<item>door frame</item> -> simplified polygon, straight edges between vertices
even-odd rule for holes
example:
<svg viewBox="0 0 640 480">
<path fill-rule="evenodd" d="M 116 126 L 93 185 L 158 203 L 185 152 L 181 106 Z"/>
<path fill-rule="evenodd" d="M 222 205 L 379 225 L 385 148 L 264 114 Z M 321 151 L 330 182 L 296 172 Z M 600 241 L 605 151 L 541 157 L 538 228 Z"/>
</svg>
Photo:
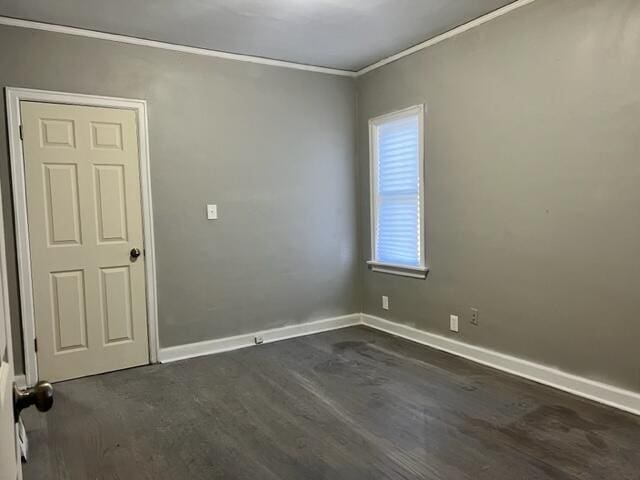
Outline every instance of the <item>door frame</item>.
<svg viewBox="0 0 640 480">
<path fill-rule="evenodd" d="M 6 322 L 6 327 L 0 324 L 0 328 L 5 328 L 7 347 L 8 360 L 13 370 L 13 376 L 14 386 L 23 387 L 19 383 L 19 379 L 15 371 L 15 359 L 13 349 L 12 320 L 9 303 L 8 276 L 8 268 L 6 256 L 6 243 L 4 217 L 2 190 L 0 187 L 0 294 L 3 298 L 4 318 Z M 16 457 L 15 457 L 18 475 L 16 480 L 23 480 L 22 470 L 21 453 L 20 448 L 17 423 L 13 423 L 15 436 L 14 441 Z"/>
<path fill-rule="evenodd" d="M 156 269 L 149 154 L 147 104 L 145 100 L 70 93 L 22 88 L 6 87 L 5 90 L 13 199 L 19 279 L 19 289 L 26 383 L 29 387 L 38 382 L 37 354 L 35 348 L 35 321 L 27 213 L 25 170 L 22 142 L 20 135 L 21 118 L 20 101 L 32 101 L 46 103 L 113 108 L 133 110 L 136 114 L 139 146 L 140 179 L 145 262 L 146 297 L 149 352 L 149 363 L 157 363 L 159 345 L 158 332 Z"/>
</svg>

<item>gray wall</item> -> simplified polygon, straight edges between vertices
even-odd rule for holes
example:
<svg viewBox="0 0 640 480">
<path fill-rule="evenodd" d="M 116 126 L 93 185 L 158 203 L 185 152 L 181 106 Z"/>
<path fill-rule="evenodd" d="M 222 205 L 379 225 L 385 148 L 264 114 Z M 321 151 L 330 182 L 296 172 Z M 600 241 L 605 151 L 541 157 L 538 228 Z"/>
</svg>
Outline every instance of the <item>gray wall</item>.
<svg viewBox="0 0 640 480">
<path fill-rule="evenodd" d="M 152 189 L 157 253 L 160 345 L 169 346 L 234 335 L 359 311 L 356 229 L 355 126 L 354 81 L 346 78 L 231 61 L 24 29 L 0 27 L 0 85 L 147 99 L 149 112 Z M 5 115 L 0 116 L 0 168 L 6 229 L 14 334 L 19 358 L 19 319 Z M 220 219 L 209 223 L 205 217 L 205 203 L 218 203 Z"/>
<path fill-rule="evenodd" d="M 640 3 L 636 0 L 538 0 L 531 5 L 368 74 L 358 80 L 358 134 L 361 187 L 361 266 L 364 311 L 425 329 L 631 389 L 640 391 L 640 320 L 640 216 Z M 367 118 L 421 102 L 428 104 L 426 143 L 426 176 L 427 247 L 431 270 L 425 282 L 367 271 L 363 262 L 369 257 L 369 215 Z M 449 313 L 461 314 L 461 331 L 457 336 L 448 331 Z M 469 326 L 469 307 L 480 309 L 480 327 Z M 390 295 L 390 312 L 381 310 L 381 295 Z"/>
<path fill-rule="evenodd" d="M 348 79 L 0 26 L 0 85 L 141 98 L 149 101 L 151 155 L 157 251 L 161 345 L 170 346 L 359 311 L 364 311 L 631 389 L 640 391 L 640 370 L 637 352 L 640 336 L 638 281 L 640 271 L 640 5 L 636 0 L 537 0 L 533 4 L 364 76 L 357 81 L 358 120 L 354 131 L 354 84 Z M 427 103 L 427 247 L 431 270 L 426 281 L 369 272 L 363 263 L 369 256 L 367 118 L 421 102 Z M 1 148 L 0 161 L 15 338 L 20 335 L 7 148 Z M 216 223 L 204 220 L 204 203 L 218 202 L 221 218 Z M 456 335 L 448 331 L 449 313 L 461 315 L 461 332 Z M 480 308 L 480 327 L 469 326 L 469 307 Z M 380 295 L 390 295 L 391 311 L 380 310 Z M 0 144 L 6 145 L 5 118 L 0 116 Z"/>
</svg>

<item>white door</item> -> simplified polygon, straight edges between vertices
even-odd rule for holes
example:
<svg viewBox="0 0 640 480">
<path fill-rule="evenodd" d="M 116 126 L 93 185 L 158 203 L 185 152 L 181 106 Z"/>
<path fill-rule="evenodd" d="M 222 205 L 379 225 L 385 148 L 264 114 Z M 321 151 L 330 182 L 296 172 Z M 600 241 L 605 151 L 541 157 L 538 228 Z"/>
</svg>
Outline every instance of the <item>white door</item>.
<svg viewBox="0 0 640 480">
<path fill-rule="evenodd" d="M 8 295 L 6 281 L 6 268 L 4 235 L 1 200 L 0 201 L 0 480 L 15 480 L 22 477 L 18 454 L 16 431 L 16 425 L 14 420 L 13 395 L 14 374 L 11 344 L 11 334 L 10 319 L 8 311 Z"/>
<path fill-rule="evenodd" d="M 21 107 L 28 221 L 39 378 L 60 381 L 149 363 L 143 243 L 143 238 L 138 139 L 136 113 L 132 110 L 22 101 Z"/>
</svg>

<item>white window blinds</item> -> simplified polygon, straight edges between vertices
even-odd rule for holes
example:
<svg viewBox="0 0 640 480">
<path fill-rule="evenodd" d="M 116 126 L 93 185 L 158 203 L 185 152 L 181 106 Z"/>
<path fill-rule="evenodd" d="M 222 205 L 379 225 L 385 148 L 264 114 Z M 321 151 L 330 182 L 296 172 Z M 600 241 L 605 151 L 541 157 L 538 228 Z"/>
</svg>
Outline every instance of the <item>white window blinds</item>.
<svg viewBox="0 0 640 480">
<path fill-rule="evenodd" d="M 370 124 L 372 173 L 372 223 L 373 263 L 395 266 L 421 269 L 425 266 L 422 234 L 423 228 L 423 107 L 419 106 L 373 119 Z"/>
</svg>

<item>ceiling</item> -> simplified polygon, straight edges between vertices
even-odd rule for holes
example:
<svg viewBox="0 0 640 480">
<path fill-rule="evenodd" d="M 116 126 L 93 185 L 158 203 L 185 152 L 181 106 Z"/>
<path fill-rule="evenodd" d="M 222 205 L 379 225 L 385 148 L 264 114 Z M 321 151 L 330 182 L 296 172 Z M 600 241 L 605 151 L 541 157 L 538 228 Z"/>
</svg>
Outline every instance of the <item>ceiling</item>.
<svg viewBox="0 0 640 480">
<path fill-rule="evenodd" d="M 183 45 L 325 67 L 355 71 L 508 4 L 514 0 L 18 0 L 0 0 L 0 15 L 22 19 L 75 27 Z"/>
</svg>

